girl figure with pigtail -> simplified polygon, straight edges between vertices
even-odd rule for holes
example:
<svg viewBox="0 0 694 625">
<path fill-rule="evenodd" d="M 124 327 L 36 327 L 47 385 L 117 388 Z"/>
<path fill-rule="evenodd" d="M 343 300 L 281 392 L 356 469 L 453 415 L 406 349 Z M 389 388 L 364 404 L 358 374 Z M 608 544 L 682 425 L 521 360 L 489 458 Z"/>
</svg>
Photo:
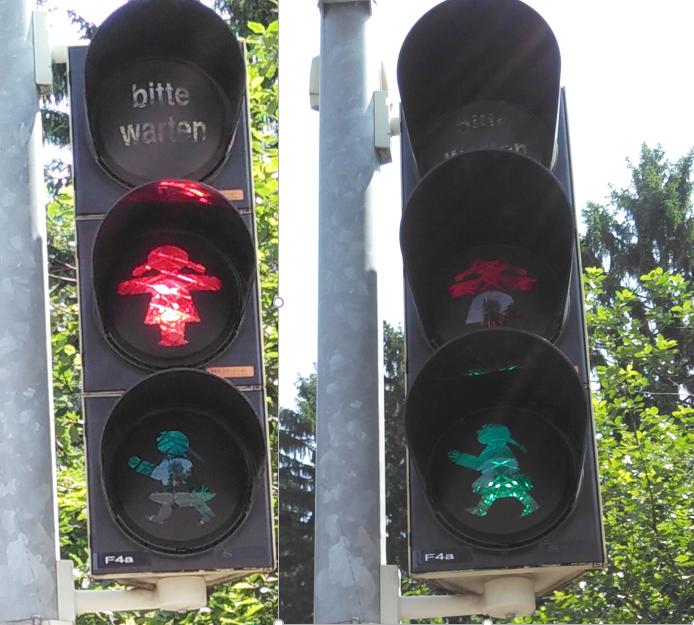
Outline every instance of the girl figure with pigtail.
<svg viewBox="0 0 694 625">
<path fill-rule="evenodd" d="M 455 464 L 481 472 L 481 476 L 473 482 L 472 491 L 482 496 L 476 507 L 466 508 L 469 513 L 484 517 L 498 498 L 516 498 L 524 505 L 520 516 L 527 516 L 538 509 L 539 505 L 529 493 L 534 485 L 530 478 L 520 472 L 518 462 L 510 445 L 514 446 L 526 453 L 525 447 L 513 439 L 508 428 L 499 424 L 485 424 L 477 432 L 478 441 L 486 446 L 479 456 L 475 456 L 455 450 L 449 452 L 448 457 Z"/>
</svg>

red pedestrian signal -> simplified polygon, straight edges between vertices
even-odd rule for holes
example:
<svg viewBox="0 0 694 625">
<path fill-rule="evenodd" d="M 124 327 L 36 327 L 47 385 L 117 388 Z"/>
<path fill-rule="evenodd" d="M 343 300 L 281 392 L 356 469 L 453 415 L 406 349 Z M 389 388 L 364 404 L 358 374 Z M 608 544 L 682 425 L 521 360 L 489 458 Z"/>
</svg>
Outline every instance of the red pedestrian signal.
<svg viewBox="0 0 694 625">
<path fill-rule="evenodd" d="M 133 278 L 118 284 L 117 291 L 119 295 L 135 295 L 148 294 L 150 298 L 144 324 L 157 326 L 161 334 L 159 345 L 166 347 L 176 347 L 186 345 L 188 341 L 185 336 L 187 324 L 201 322 L 191 294 L 197 291 L 219 291 L 222 283 L 217 277 L 205 275 L 205 266 L 191 262 L 185 249 L 171 245 L 156 247 L 148 254 L 146 263 L 135 267 L 132 271 Z"/>
<path fill-rule="evenodd" d="M 405 268 L 421 324 L 431 345 L 437 347 L 463 333 L 494 325 L 528 330 L 551 341 L 558 336 L 565 321 L 575 232 L 570 201 L 556 177 L 532 159 L 509 151 L 484 149 L 458 155 L 436 166 L 423 177 L 407 197 L 401 223 L 400 238 Z M 493 291 L 485 297 L 481 289 Z"/>
<path fill-rule="evenodd" d="M 124 356 L 139 366 L 151 369 L 182 365 L 199 365 L 209 361 L 226 348 L 237 333 L 255 276 L 255 252 L 252 237 L 241 215 L 231 203 L 212 187 L 190 181 L 163 180 L 146 184 L 126 194 L 109 210 L 96 235 L 93 257 L 94 275 L 93 279 L 97 308 L 106 338 Z"/>
<path fill-rule="evenodd" d="M 89 47 L 69 48 L 69 65 L 79 288 L 83 401 L 87 462 L 91 570 L 94 577 L 117 580 L 128 585 L 154 585 L 158 578 L 184 574 L 203 577 L 207 585 L 274 568 L 274 546 L 259 289 L 258 285 L 245 65 L 242 47 L 222 18 L 196 0 L 130 0 L 102 22 Z"/>
</svg>

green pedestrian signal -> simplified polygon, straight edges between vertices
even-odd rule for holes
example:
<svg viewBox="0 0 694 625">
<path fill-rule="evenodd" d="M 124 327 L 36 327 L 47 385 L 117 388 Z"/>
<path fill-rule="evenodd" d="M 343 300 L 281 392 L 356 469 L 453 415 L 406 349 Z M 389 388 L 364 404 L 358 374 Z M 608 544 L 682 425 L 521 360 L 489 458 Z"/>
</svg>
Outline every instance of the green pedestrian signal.
<svg viewBox="0 0 694 625">
<path fill-rule="evenodd" d="M 473 492 L 482 496 L 477 505 L 467 509 L 470 513 L 480 516 L 486 516 L 489 509 L 499 498 L 517 498 L 523 505 L 521 516 L 530 515 L 538 509 L 539 505 L 528 492 L 535 486 L 531 479 L 520 471 L 519 464 L 509 445 L 513 445 L 526 454 L 525 447 L 513 439 L 507 427 L 499 424 L 485 424 L 478 430 L 477 439 L 486 447 L 478 457 L 456 450 L 449 451 L 448 457 L 451 461 L 460 466 L 476 470 L 482 474 L 473 484 Z"/>
<path fill-rule="evenodd" d="M 480 594 L 488 581 L 516 575 L 530 581 L 538 597 L 604 562 L 605 556 L 590 397 L 587 346 L 565 97 L 560 86 L 561 62 L 558 42 L 546 20 L 521 0 L 443 0 L 423 15 L 405 37 L 398 59 L 397 79 L 401 99 L 402 213 L 400 236 L 404 273 L 407 392 L 404 413 L 408 458 L 408 520 L 409 571 L 412 577 L 438 583 L 448 591 Z"/>
</svg>

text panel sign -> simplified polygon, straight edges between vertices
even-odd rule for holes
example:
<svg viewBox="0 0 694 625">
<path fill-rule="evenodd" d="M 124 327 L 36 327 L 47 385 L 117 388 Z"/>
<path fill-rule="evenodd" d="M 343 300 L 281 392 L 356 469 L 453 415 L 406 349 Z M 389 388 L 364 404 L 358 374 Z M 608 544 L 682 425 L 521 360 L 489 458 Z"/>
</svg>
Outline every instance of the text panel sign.
<svg viewBox="0 0 694 625">
<path fill-rule="evenodd" d="M 180 61 L 155 59 L 136 63 L 115 74 L 103 84 L 95 117 L 90 120 L 96 150 L 101 161 L 115 176 L 129 184 L 169 177 L 202 180 L 221 164 L 233 138 L 234 127 L 231 105 L 215 82 L 200 67 Z"/>
</svg>

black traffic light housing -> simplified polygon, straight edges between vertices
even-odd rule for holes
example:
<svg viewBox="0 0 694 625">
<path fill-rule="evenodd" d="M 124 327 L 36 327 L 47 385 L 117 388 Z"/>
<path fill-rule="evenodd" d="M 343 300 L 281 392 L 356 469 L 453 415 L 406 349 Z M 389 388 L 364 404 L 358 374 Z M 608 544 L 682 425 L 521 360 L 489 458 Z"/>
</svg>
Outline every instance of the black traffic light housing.
<svg viewBox="0 0 694 625">
<path fill-rule="evenodd" d="M 518 573 L 531 578 L 538 596 L 605 560 L 588 378 L 588 363 L 565 105 L 559 86 L 559 48 L 545 20 L 520 1 L 445 0 L 423 16 L 406 37 L 397 66 L 403 114 L 402 151 L 403 211 L 401 242 L 406 275 L 405 288 L 408 391 L 405 413 L 409 461 L 408 482 L 410 573 L 455 591 L 481 592 L 486 578 Z"/>
<path fill-rule="evenodd" d="M 243 49 L 220 17 L 195 0 L 131 0 L 103 22 L 89 47 L 69 48 L 69 77 L 74 168 L 83 391 L 89 506 L 89 532 L 93 576 L 146 586 L 162 575 L 200 574 L 211 584 L 275 567 L 263 362 Z"/>
</svg>

